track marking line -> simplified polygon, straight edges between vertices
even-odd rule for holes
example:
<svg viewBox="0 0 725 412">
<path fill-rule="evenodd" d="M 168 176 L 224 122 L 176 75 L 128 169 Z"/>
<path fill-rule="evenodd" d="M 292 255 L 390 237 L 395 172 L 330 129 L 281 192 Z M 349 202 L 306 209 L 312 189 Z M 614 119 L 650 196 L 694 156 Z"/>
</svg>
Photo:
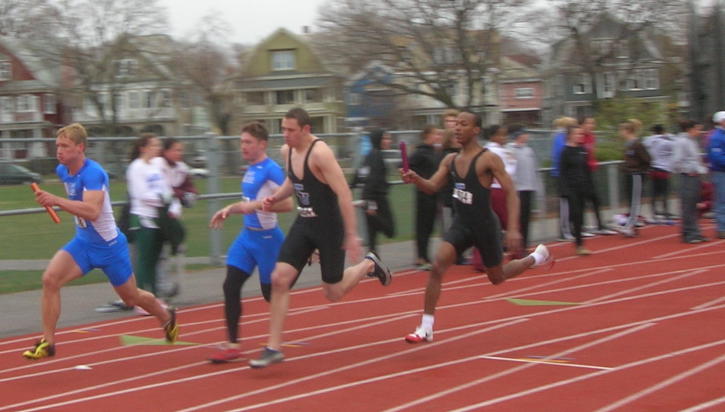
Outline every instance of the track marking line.
<svg viewBox="0 0 725 412">
<path fill-rule="evenodd" d="M 708 242 L 692 247 L 688 247 L 675 251 L 654 257 L 654 259 L 668 257 L 684 253 L 690 253 L 695 250 L 706 248 L 724 243 L 725 241 L 721 240 L 716 240 L 714 241 Z"/>
<path fill-rule="evenodd" d="M 394 412 L 424 404 L 432 400 L 440 398 L 481 384 L 490 381 L 527 369 L 543 362 L 537 362 L 535 363 L 530 363 L 507 369 L 497 373 L 456 386 L 396 407 L 386 409 L 385 412 Z M 544 359 L 554 359 L 618 339 L 627 335 L 641 331 L 654 325 L 654 323 L 644 323 L 604 337 L 559 352 L 553 355 L 547 357 Z"/>
<path fill-rule="evenodd" d="M 680 381 L 725 361 L 725 354 L 718 357 L 667 379 L 657 384 L 635 393 L 618 401 L 597 410 L 597 412 L 608 412 L 619 408 L 645 396 L 661 390 Z"/>
<path fill-rule="evenodd" d="M 711 400 L 712 401 L 705 402 L 683 410 L 680 412 L 699 412 L 721 404 L 725 403 L 725 396 L 722 397 Z"/>
<path fill-rule="evenodd" d="M 498 360 L 514 362 L 536 363 L 541 364 L 546 364 L 560 366 L 574 367 L 579 368 L 591 369 L 608 370 L 613 368 L 607 367 L 591 365 L 587 365 L 567 362 L 568 361 L 559 361 L 552 359 L 544 359 L 522 358 L 515 358 L 492 356 L 488 356 L 482 355 L 478 357 L 482 359 Z"/>
<path fill-rule="evenodd" d="M 721 302 L 725 301 L 725 296 L 723 296 L 710 301 L 706 302 L 700 305 L 694 307 L 691 309 L 695 310 L 704 308 L 718 304 Z"/>
<path fill-rule="evenodd" d="M 474 404 L 455 410 L 455 412 L 460 412 L 474 410 L 502 402 L 527 396 L 536 393 L 577 382 L 619 371 L 682 355 L 719 346 L 725 344 L 725 339 L 716 341 L 692 347 L 647 358 L 621 365 L 611 370 L 599 371 L 584 375 L 540 386 L 523 391 Z"/>
<path fill-rule="evenodd" d="M 604 300 L 642 290 L 651 288 L 655 286 L 683 279 L 703 273 L 707 272 L 707 269 L 699 269 L 691 272 L 671 277 L 637 287 L 636 287 L 602 296 L 588 301 L 585 303 L 594 303 L 599 301 Z"/>
<path fill-rule="evenodd" d="M 664 320 L 688 316 L 708 312 L 714 310 L 725 309 L 725 305 L 715 307 L 711 307 L 700 310 L 672 314 L 646 320 L 633 322 L 628 324 L 609 327 L 598 330 L 585 332 L 563 337 L 533 343 L 505 349 L 490 353 L 487 355 L 497 355 L 514 351 L 528 349 L 548 344 L 555 343 L 571 339 L 576 339 L 599 333 L 618 330 L 627 327 L 652 322 L 660 322 Z M 127 389 L 124 393 L 133 392 L 141 390 L 190 381 L 239 371 L 245 369 L 249 369 L 248 365 L 227 370 L 210 373 L 149 385 L 144 385 L 134 388 Z M 370 343 L 366 343 L 356 346 L 333 350 L 321 353 L 315 353 L 288 359 L 285 362 L 307 359 L 325 355 L 353 351 L 360 348 L 367 348 L 373 345 L 388 344 L 388 343 L 399 342 L 400 338 L 392 339 Z M 438 331 L 438 335 L 452 331 L 462 330 L 468 328 L 479 327 L 499 321 L 500 320 L 492 320 Z M 141 379 L 147 377 L 153 377 L 166 374 L 169 370 L 163 370 L 136 377 L 136 379 Z M 112 396 L 116 393 L 107 393 L 106 396 Z M 103 386 L 109 386 L 115 384 L 112 382 Z M 63 396 L 63 394 L 58 394 L 53 397 L 58 397 Z M 36 402 L 28 400 L 25 404 Z M 559 312 L 559 310 L 555 310 L 551 312 Z"/>
</svg>

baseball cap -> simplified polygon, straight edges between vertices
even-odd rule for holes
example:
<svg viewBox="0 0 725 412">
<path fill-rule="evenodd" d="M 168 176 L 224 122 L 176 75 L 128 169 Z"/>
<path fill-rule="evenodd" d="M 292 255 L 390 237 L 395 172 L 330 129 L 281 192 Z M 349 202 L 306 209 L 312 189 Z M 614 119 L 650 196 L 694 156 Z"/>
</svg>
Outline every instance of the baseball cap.
<svg viewBox="0 0 725 412">
<path fill-rule="evenodd" d="M 718 111 L 720 112 L 716 112 L 713 117 L 713 122 L 717 124 L 719 124 L 724 121 L 725 121 L 725 111 Z"/>
</svg>

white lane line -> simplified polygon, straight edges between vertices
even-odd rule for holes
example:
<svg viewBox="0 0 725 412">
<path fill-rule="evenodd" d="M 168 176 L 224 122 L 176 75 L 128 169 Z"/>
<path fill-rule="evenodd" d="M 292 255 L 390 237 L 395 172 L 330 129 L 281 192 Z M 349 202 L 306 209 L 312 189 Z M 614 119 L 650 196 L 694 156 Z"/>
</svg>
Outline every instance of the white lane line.
<svg viewBox="0 0 725 412">
<path fill-rule="evenodd" d="M 385 412 L 395 412 L 425 404 L 431 401 L 496 379 L 539 365 L 541 362 L 534 364 L 530 363 L 507 369 L 500 372 L 453 387 L 447 389 L 413 401 L 385 410 Z M 646 323 L 613 334 L 578 346 L 561 351 L 543 359 L 554 359 L 565 356 L 605 343 L 612 341 L 650 327 L 655 323 Z"/>
<path fill-rule="evenodd" d="M 725 339 L 716 341 L 696 346 L 643 359 L 619 366 L 611 370 L 599 371 L 537 387 L 505 396 L 470 405 L 454 410 L 457 412 L 469 411 L 483 408 L 495 404 L 527 396 L 532 394 L 567 385 L 592 378 L 659 361 L 665 359 L 671 358 L 702 350 L 705 350 L 725 344 Z"/>
<path fill-rule="evenodd" d="M 49 405 L 38 406 L 24 411 L 31 411 L 57 407 L 93 400 L 101 398 L 150 389 L 158 387 L 166 386 L 172 383 L 180 383 L 202 379 L 209 377 L 238 372 L 242 370 L 250 369 L 247 365 L 221 371 L 192 376 L 185 378 L 180 378 L 172 381 L 162 382 L 106 393 L 96 395 L 85 398 L 80 398 Z M 289 362 L 316 356 L 317 354 L 303 356 L 288 359 L 284 362 Z M 399 339 L 389 339 L 391 340 L 381 341 L 380 344 L 388 344 L 394 341 L 399 342 Z M 328 353 L 335 353 L 347 351 L 349 348 L 341 349 L 329 351 Z M 501 327 L 508 326 L 508 324 L 500 324 L 488 329 L 494 330 Z M 357 349 L 369 347 L 371 343 L 354 346 Z M 260 389 L 254 392 L 261 392 L 266 391 L 269 387 Z M 479 330 L 470 333 L 473 334 L 481 333 L 485 330 Z M 513 322 L 509 322 L 509 324 L 519 323 L 526 320 L 520 320 Z M 241 396 L 248 396 L 254 393 L 246 393 Z M 277 385 L 278 386 L 286 386 L 288 383 Z M 33 401 L 29 401 L 25 404 L 32 403 L 36 403 Z M 60 394 L 52 396 L 58 398 Z M 399 352 L 395 352 L 391 357 Z M 107 386 L 112 383 L 102 385 Z M 159 372 L 158 375 L 164 375 Z M 6 408 L 0 408 L 1 411 Z M 145 377 L 152 374 L 144 375 Z"/>
<path fill-rule="evenodd" d="M 630 248 L 670 238 L 674 237 L 679 236 L 679 233 L 675 233 L 661 236 L 649 239 L 640 240 L 635 242 L 621 244 L 617 246 L 601 249 L 592 250 L 593 254 L 598 254 L 624 249 Z M 567 261 L 569 260 L 582 258 L 580 256 L 574 255 L 569 257 L 558 258 L 557 262 Z"/>
<path fill-rule="evenodd" d="M 438 308 L 439 310 L 455 308 L 479 304 L 492 301 L 494 300 L 484 299 L 442 306 Z M 327 326 L 331 327 L 349 323 L 357 323 L 357 322 L 377 319 L 377 316 L 367 318 L 316 326 L 308 329 L 315 329 Z M 85 356 L 80 354 L 57 359 L 42 363 L 46 368 L 48 364 L 57 363 Z M 37 363 L 34 363 L 5 370 L 1 372 L 9 372 L 37 367 L 42 365 Z M 186 337 L 202 333 L 211 332 L 225 328 L 221 326 L 219 327 L 184 334 Z M 300 309 L 296 314 L 304 313 L 322 306 L 328 306 L 323 304 Z M 95 352 L 98 353 L 117 351 L 124 348 L 112 347 Z M 555 289 L 549 292 L 580 288 L 583 286 L 579 285 L 567 288 Z M 622 280 L 610 281 L 595 283 L 591 286 L 596 286 L 613 282 L 624 281 Z M 17 377 L 7 378 L 2 380 L 11 380 L 23 378 L 25 376 L 36 376 L 34 375 L 24 375 Z M 245 339 L 256 339 L 267 335 L 256 335 Z M 162 357 L 166 353 L 176 351 L 176 350 L 155 353 Z M 242 324 L 247 325 L 260 322 L 261 320 L 250 322 L 245 322 Z M 408 314 L 417 313 L 417 310 L 402 312 Z M 517 295 L 514 290 L 511 294 L 519 297 L 531 295 Z M 714 267 L 725 266 L 725 265 L 714 265 L 705 268 L 709 269 Z M 679 271 L 667 272 L 668 273 L 677 273 L 685 270 L 677 270 Z M 541 291 L 532 295 L 537 295 L 547 291 Z M 295 332 L 299 330 L 290 330 L 288 333 Z M 642 275 L 647 277 L 656 275 Z M 108 335 L 112 337 L 118 335 Z M 60 372 L 66 368 L 61 368 Z M 383 318 L 388 315 L 382 315 Z M 129 358 L 123 358 L 125 361 Z"/>
<path fill-rule="evenodd" d="M 710 301 L 706 302 L 700 305 L 694 307 L 691 309 L 695 310 L 704 308 L 718 304 L 721 302 L 725 301 L 725 296 L 723 296 Z"/>
<path fill-rule="evenodd" d="M 680 412 L 699 412 L 721 404 L 725 403 L 725 396 L 723 396 L 718 398 L 699 404 L 683 410 Z"/>
<path fill-rule="evenodd" d="M 50 395 L 43 398 L 34 399 L 21 402 L 11 405 L 0 406 L 0 411 L 20 406 L 24 406 L 58 398 L 68 396 L 112 386 L 134 380 L 166 375 L 171 372 L 175 372 L 190 368 L 208 364 L 208 361 L 191 363 L 132 377 L 108 382 L 90 387 L 86 387 L 66 392 Z M 198 375 L 157 384 L 152 384 L 115 392 L 109 392 L 85 398 L 68 401 L 70 403 L 74 403 L 86 400 L 90 400 L 108 396 L 152 388 L 159 386 L 164 386 L 171 383 L 179 383 L 187 381 L 201 379 L 233 372 L 244 369 L 249 369 L 248 365 L 241 367 Z M 320 353 L 288 359 L 290 361 L 310 357 L 317 356 Z M 346 351 L 352 348 L 348 348 L 329 351 L 327 354 Z M 368 347 L 372 344 L 364 344 L 354 347 L 356 349 Z M 407 316 L 405 316 L 399 316 L 391 319 L 392 322 Z M 386 340 L 376 344 L 391 343 L 394 340 Z M 45 409 L 47 406 L 35 407 L 35 409 Z M 376 326 L 383 322 L 377 322 L 369 326 Z M 360 327 L 354 329 L 359 331 Z M 71 370 L 66 367 L 66 371 Z"/>
<path fill-rule="evenodd" d="M 347 329 L 338 329 L 339 332 L 345 331 L 356 330 L 370 326 L 369 322 L 383 319 L 384 323 L 388 319 L 401 314 L 385 314 L 351 320 L 337 322 L 288 330 L 287 333 L 306 332 L 317 329 L 321 329 L 352 324 L 353 326 Z M 151 356 L 162 356 L 171 353 L 199 348 L 207 348 L 211 345 L 222 343 L 226 341 L 217 341 L 212 343 L 195 346 L 187 346 L 176 349 L 171 349 L 162 351 L 111 359 L 92 363 L 85 363 L 89 366 L 95 366 L 143 358 Z M 67 365 L 60 368 L 52 370 L 43 370 L 36 373 L 21 375 L 0 379 L 0 383 L 8 381 L 23 379 L 40 375 L 45 375 L 53 373 L 64 372 L 68 370 Z M 66 362 L 69 360 L 81 358 L 87 358 L 89 354 L 79 354 L 44 362 L 43 365 L 55 363 Z M 218 330 L 224 327 L 201 330 L 185 334 L 184 337 L 205 333 Z M 115 346 L 93 352 L 97 354 L 111 352 L 117 352 L 125 347 L 120 348 Z M 32 364 L 4 370 L 1 372 L 10 372 L 29 368 L 36 364 Z M 245 337 L 246 340 L 252 340 L 266 337 L 266 334 Z M 263 321 L 267 319 L 262 319 L 257 321 L 245 322 L 242 325 L 249 325 Z M 321 337 L 327 336 L 329 334 L 324 334 L 317 337 L 307 337 L 303 340 L 311 340 Z M 411 311 L 403 314 L 404 317 L 412 316 L 415 312 Z M 376 325 L 381 322 L 373 322 L 372 325 Z M 250 353 L 250 351 L 244 353 Z"/>
<path fill-rule="evenodd" d="M 580 333 L 561 338 L 556 338 L 492 352 L 486 355 L 496 355 L 535 347 L 588 336 L 599 333 L 603 333 L 646 323 L 654 323 L 669 319 L 673 319 L 716 310 L 725 309 L 725 305 L 712 307 L 696 311 L 683 312 L 635 322 L 629 324 L 612 326 L 598 330 Z M 248 365 L 222 371 L 203 374 L 155 384 L 143 385 L 122 391 L 126 393 L 196 380 L 201 380 L 206 378 L 248 369 Z M 322 352 L 318 352 L 287 359 L 285 362 L 289 362 L 345 352 L 349 352 L 364 348 L 368 348 L 372 346 L 400 342 L 400 337 L 371 343 L 364 343 L 359 345 Z M 523 316 L 518 316 L 507 319 L 493 320 L 437 331 L 438 335 L 454 331 L 480 327 L 498 322 L 527 319 Z M 139 379 L 147 377 L 166 375 L 167 371 L 163 370 L 136 377 Z M 115 396 L 116 392 L 108 392 L 105 396 Z M 84 399 L 76 399 L 71 402 L 82 402 Z M 115 383 L 111 382 L 103 386 L 110 386 Z M 64 394 L 58 394 L 52 397 L 60 397 Z M 27 401 L 26 404 L 35 402 Z M 593 306 L 602 305 L 598 303 Z M 569 307 L 573 309 L 580 307 Z M 553 312 L 559 312 L 559 310 L 554 310 Z M 619 299 L 613 302 L 623 300 Z"/>
<path fill-rule="evenodd" d="M 717 358 L 711 360 L 667 379 L 657 384 L 633 394 L 618 401 L 597 410 L 597 412 L 608 412 L 621 407 L 650 394 L 661 390 L 680 381 L 725 361 L 725 355 L 722 355 Z"/>
<path fill-rule="evenodd" d="M 663 284 L 676 281 L 703 273 L 707 272 L 707 269 L 699 269 L 701 270 L 696 270 L 676 276 L 671 277 L 637 287 L 633 288 L 623 291 L 616 292 L 608 295 L 601 296 L 597 298 L 587 301 L 586 303 L 593 303 L 598 301 L 610 299 L 619 296 L 631 293 L 640 290 L 647 289 Z"/>
<path fill-rule="evenodd" d="M 503 323 L 460 335 L 445 341 L 415 346 L 409 349 L 369 359 L 330 370 L 296 379 L 292 381 L 286 382 L 239 395 L 232 396 L 204 404 L 184 409 L 178 412 L 189 412 L 224 403 L 260 393 L 296 384 L 302 382 L 324 377 L 341 372 L 346 370 L 358 368 L 392 358 L 397 357 L 455 341 L 467 339 L 473 336 L 489 332 L 517 324 L 528 321 L 526 319 L 520 319 L 514 321 Z M 279 403 L 274 401 L 268 404 Z"/>
<path fill-rule="evenodd" d="M 482 359 L 497 360 L 524 363 L 542 364 L 556 366 L 571 367 L 588 369 L 607 370 L 614 368 L 593 365 L 589 365 L 565 362 L 557 362 L 552 359 L 542 359 L 520 358 L 501 357 L 495 356 L 488 356 L 482 355 L 478 357 Z"/>
<path fill-rule="evenodd" d="M 686 253 L 691 254 L 693 251 L 718 245 L 725 243 L 725 241 L 721 240 L 717 240 L 710 242 L 706 242 L 694 247 L 683 247 L 682 249 L 678 250 L 668 253 L 660 255 L 654 257 L 654 259 L 667 257 L 674 256 L 679 254 Z"/>
<path fill-rule="evenodd" d="M 522 295 L 513 290 L 510 295 L 521 297 L 574 289 L 585 287 L 594 286 L 631 280 L 637 278 L 627 278 L 612 281 L 598 282 L 584 286 L 580 285 L 546 291 L 541 291 L 534 293 Z M 38 363 L 34 363 L 5 370 L 1 372 L 9 372 L 43 366 L 47 367 L 48 364 L 57 363 L 77 358 L 85 357 L 85 355 L 80 354 L 44 362 L 42 365 Z M 441 310 L 479 304 L 496 300 L 488 298 L 482 300 L 478 300 L 456 304 L 442 306 L 437 309 Z M 338 326 L 344 324 L 377 319 L 377 316 L 367 318 L 316 326 L 308 329 Z M 327 308 L 327 304 L 299 308 L 295 310 L 295 314 L 301 314 L 321 308 Z M 219 327 L 211 328 L 184 334 L 185 337 L 224 329 L 224 325 Z M 255 316 L 265 316 L 265 318 L 254 321 L 245 321 L 242 325 L 250 325 L 268 319 L 267 314 L 255 314 Z M 191 348 L 183 348 L 157 352 L 152 355 L 164 356 L 167 353 L 174 352 L 180 350 L 185 350 Z M 28 377 L 36 376 L 38 373 L 7 378 L 0 380 L 0 382 Z M 117 351 L 124 348 L 112 347 L 95 352 L 100 353 Z M 120 358 L 119 361 L 135 359 L 135 355 L 130 357 Z M 638 278 L 643 278 L 655 276 L 660 276 L 663 274 L 656 274 L 654 275 L 643 275 Z M 267 335 L 258 335 L 245 338 L 250 339 L 260 338 Z M 665 272 L 665 274 L 684 272 L 686 270 L 678 270 L 671 272 Z M 701 268 L 708 269 L 725 265 L 714 265 Z M 412 311 L 404 312 L 405 314 L 418 313 L 417 309 Z M 288 333 L 296 332 L 301 330 L 289 330 Z M 104 337 L 115 337 L 118 335 L 107 335 Z M 61 368 L 54 371 L 62 371 L 66 368 Z M 221 343 L 217 341 L 209 344 L 216 344 Z M 41 373 L 48 373 L 47 369 Z M 218 319 L 211 322 L 220 322 Z M 358 301 L 350 301 L 349 303 Z"/>
</svg>

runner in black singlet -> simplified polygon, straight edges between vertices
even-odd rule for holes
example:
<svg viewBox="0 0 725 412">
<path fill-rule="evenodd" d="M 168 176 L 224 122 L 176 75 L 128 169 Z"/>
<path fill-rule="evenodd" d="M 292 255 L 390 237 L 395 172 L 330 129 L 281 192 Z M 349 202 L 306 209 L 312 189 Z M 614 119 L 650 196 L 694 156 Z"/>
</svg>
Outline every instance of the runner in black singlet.
<svg viewBox="0 0 725 412">
<path fill-rule="evenodd" d="M 322 278 L 325 283 L 333 284 L 342 280 L 345 257 L 345 252 L 343 248 L 344 234 L 342 217 L 338 203 L 337 196 L 328 185 L 321 182 L 315 177 L 308 165 L 310 154 L 317 143 L 322 141 L 316 138 L 311 144 L 304 158 L 304 173 L 301 179 L 297 177 L 292 169 L 288 167 L 288 176 L 292 183 L 297 200 L 299 214 L 290 229 L 277 262 L 287 263 L 300 272 L 316 248 L 319 252 Z M 291 164 L 292 151 L 290 149 L 287 164 Z"/>
<path fill-rule="evenodd" d="M 473 158 L 468 168 L 463 170 L 465 176 L 460 175 L 452 158 L 449 177 L 453 183 L 453 206 L 455 210 L 455 216 L 451 227 L 444 235 L 444 240 L 454 246 L 458 256 L 462 255 L 465 250 L 472 246 L 476 247 L 481 255 L 486 267 L 498 266 L 502 259 L 502 250 L 500 238 L 501 229 L 499 221 L 491 207 L 490 190 L 480 184 L 475 168 L 476 161 L 488 150 L 484 148 Z"/>
<path fill-rule="evenodd" d="M 260 357 L 249 362 L 252 368 L 262 368 L 281 361 L 285 358 L 281 351 L 283 323 L 289 306 L 289 289 L 315 250 L 319 250 L 323 286 L 327 299 L 334 301 L 339 300 L 366 276 L 378 278 L 383 285 L 388 285 L 391 280 L 390 271 L 382 265 L 378 256 L 373 252 L 368 253 L 359 263 L 344 269 L 345 253 L 349 253 L 351 260 L 355 261 L 359 259 L 361 251 L 350 190 L 342 170 L 329 146 L 311 134 L 311 120 L 307 112 L 300 108 L 290 109 L 283 119 L 282 128 L 286 145 L 283 149 L 283 157 L 287 158 L 288 175 L 283 184 L 273 195 L 263 199 L 264 209 L 269 209 L 277 202 L 296 193 L 299 214 L 289 231 L 281 249 L 272 277 L 272 289 L 270 311 L 270 334 L 268 342 Z"/>
<path fill-rule="evenodd" d="M 491 208 L 489 189 L 494 178 L 499 182 L 506 195 L 507 210 L 509 218 L 506 233 L 506 242 L 510 251 L 517 252 L 521 247 L 521 236 L 518 229 L 518 197 L 510 176 L 506 173 L 503 162 L 500 157 L 481 147 L 477 140 L 482 128 L 480 116 L 469 112 L 461 112 L 457 118 L 456 138 L 462 146 L 461 152 L 447 155 L 440 164 L 438 171 L 429 179 L 423 179 L 413 171 L 401 172 L 405 183 L 414 183 L 419 189 L 429 193 L 439 192 L 451 178 L 454 183 L 453 190 L 454 206 L 456 210 L 454 222 L 441 243 L 426 287 L 424 309 L 421 324 L 414 332 L 405 337 L 406 342 L 413 343 L 432 340 L 435 309 L 441 292 L 441 285 L 444 273 L 468 247 L 475 246 L 480 252 L 486 266 L 486 273 L 491 283 L 499 284 L 521 273 L 530 267 L 554 261 L 545 245 L 539 245 L 533 253 L 521 259 L 513 260 L 503 265 L 501 243 L 499 237 L 500 225 Z M 462 178 L 459 172 L 466 173 Z"/>
</svg>

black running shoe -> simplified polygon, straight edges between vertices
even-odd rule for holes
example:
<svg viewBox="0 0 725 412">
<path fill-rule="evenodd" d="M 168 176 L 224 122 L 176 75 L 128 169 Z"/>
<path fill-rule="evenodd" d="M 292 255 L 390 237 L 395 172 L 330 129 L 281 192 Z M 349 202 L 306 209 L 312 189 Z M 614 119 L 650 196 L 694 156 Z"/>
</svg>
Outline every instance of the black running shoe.
<svg viewBox="0 0 725 412">
<path fill-rule="evenodd" d="M 250 367 L 255 368 L 264 368 L 268 366 L 273 364 L 282 362 L 284 360 L 284 356 L 281 351 L 272 349 L 265 347 L 260 357 L 259 358 L 250 360 L 249 363 Z"/>
<path fill-rule="evenodd" d="M 370 260 L 374 263 L 374 267 L 372 271 L 368 273 L 368 277 L 374 277 L 378 278 L 383 286 L 386 286 L 390 284 L 392 280 L 392 276 L 390 270 L 386 267 L 384 267 L 380 259 L 376 253 L 371 251 L 364 257 Z"/>
</svg>

